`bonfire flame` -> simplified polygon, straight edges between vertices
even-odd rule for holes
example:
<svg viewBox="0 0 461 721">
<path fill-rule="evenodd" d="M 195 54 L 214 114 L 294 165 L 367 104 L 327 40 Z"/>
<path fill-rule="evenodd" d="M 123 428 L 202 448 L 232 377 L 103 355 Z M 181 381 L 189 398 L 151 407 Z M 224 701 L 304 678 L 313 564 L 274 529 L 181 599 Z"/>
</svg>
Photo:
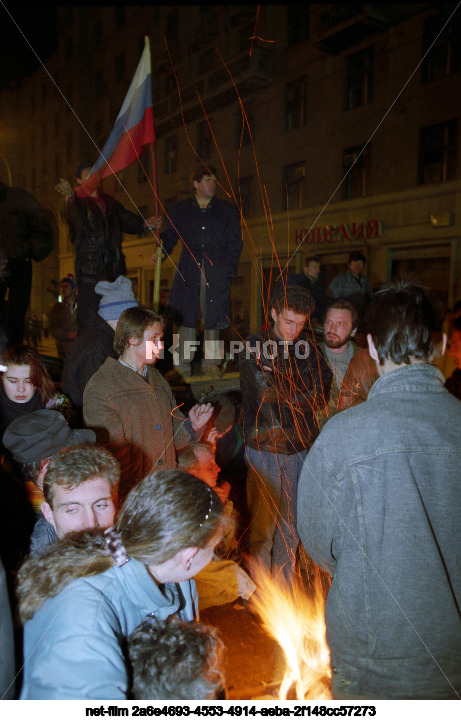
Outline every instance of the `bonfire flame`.
<svg viewBox="0 0 461 721">
<path fill-rule="evenodd" d="M 254 575 L 258 590 L 251 599 L 253 607 L 260 617 L 266 630 L 279 644 L 283 651 L 287 667 L 280 689 L 279 699 L 286 699 L 289 689 L 294 686 L 297 699 L 331 699 L 331 680 L 329 651 L 325 638 L 324 610 L 325 600 L 320 575 L 314 577 L 311 590 L 307 593 L 296 582 L 290 587 L 283 581 L 274 582 L 265 571 L 261 569 Z"/>
</svg>

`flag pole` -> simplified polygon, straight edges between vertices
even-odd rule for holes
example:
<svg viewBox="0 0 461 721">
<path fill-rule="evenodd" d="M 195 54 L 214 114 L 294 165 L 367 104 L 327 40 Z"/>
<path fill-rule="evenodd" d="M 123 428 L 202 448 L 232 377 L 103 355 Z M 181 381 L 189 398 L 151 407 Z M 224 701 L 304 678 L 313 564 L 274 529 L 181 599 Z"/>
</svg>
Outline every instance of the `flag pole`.
<svg viewBox="0 0 461 721">
<path fill-rule="evenodd" d="M 154 284 L 153 303 L 153 311 L 159 312 L 160 285 L 161 283 L 162 257 L 162 251 L 159 239 L 159 229 L 155 228 L 154 231 L 154 236 L 157 244 L 152 258 L 156 257 L 155 266 Z M 158 192 L 157 183 L 156 162 L 154 150 L 154 142 L 150 143 L 152 173 L 154 196 L 154 215 L 157 219 L 159 215 Z"/>
<path fill-rule="evenodd" d="M 153 310 L 159 312 L 159 304 L 162 263 L 162 251 L 159 238 L 160 232 L 158 228 L 153 230 L 156 243 L 156 247 L 152 256 L 152 261 L 155 265 L 153 303 Z M 154 195 L 154 217 L 159 218 L 158 188 L 157 180 L 156 161 L 154 148 L 155 142 L 155 127 L 153 135 L 154 139 L 150 144 L 151 169 Z M 150 52 L 150 41 L 148 36 L 145 36 L 145 44 L 149 45 Z M 154 117 L 153 124 L 155 124 Z M 156 256 L 156 262 L 154 259 Z"/>
</svg>

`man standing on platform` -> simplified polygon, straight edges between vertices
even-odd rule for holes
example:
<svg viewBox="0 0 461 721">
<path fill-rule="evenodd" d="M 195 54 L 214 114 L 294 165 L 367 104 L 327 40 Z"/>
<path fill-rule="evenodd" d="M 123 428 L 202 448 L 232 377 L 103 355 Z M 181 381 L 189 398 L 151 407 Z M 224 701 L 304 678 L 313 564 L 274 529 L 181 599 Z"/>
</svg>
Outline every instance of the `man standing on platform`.
<svg viewBox="0 0 461 721">
<path fill-rule="evenodd" d="M 84 197 L 78 197 L 67 180 L 61 178 L 60 182 L 56 186 L 56 190 L 64 197 L 64 207 L 63 212 L 69 224 L 71 241 L 75 246 L 75 266 L 79 296 L 78 301 L 77 322 L 79 333 L 94 319 L 98 312 L 100 297 L 95 291 L 96 284 L 102 280 L 113 282 L 117 277 L 126 275 L 125 257 L 122 251 L 122 233 L 141 234 L 158 225 L 154 218 L 145 219 L 127 210 L 111 196 L 96 188 L 91 194 Z M 83 185 L 91 173 L 92 164 L 84 161 L 76 169 L 75 176 L 78 184 Z"/>
<path fill-rule="evenodd" d="M 23 343 L 25 318 L 30 299 L 32 279 L 32 260 L 39 261 L 44 260 L 52 251 L 54 244 L 54 235 L 49 221 L 43 209 L 33 196 L 21 189 L 7 186 L 0 181 L 0 282 L 1 324 L 8 337 L 9 345 Z M 4 301 L 8 289 L 8 301 Z"/>
<path fill-rule="evenodd" d="M 230 279 L 235 277 L 242 248 L 242 235 L 238 210 L 226 201 L 215 198 L 216 188 L 215 168 L 200 166 L 192 178 L 196 196 L 180 202 L 172 208 L 165 228 L 160 235 L 165 258 L 171 253 L 179 238 L 184 242 L 169 296 L 169 305 L 176 313 L 180 325 L 179 338 L 179 356 L 176 369 L 184 376 L 191 375 L 191 357 L 188 351 L 194 344 L 196 337 L 196 324 L 198 319 L 203 320 L 205 346 L 203 371 L 213 377 L 220 378 L 219 331 L 230 325 Z"/>
</svg>

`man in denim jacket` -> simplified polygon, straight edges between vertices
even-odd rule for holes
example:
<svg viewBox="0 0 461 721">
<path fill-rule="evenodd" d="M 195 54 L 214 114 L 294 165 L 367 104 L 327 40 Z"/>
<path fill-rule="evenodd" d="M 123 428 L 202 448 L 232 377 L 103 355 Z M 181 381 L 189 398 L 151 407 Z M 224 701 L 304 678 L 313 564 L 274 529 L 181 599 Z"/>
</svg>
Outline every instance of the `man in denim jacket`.
<svg viewBox="0 0 461 721">
<path fill-rule="evenodd" d="M 379 292 L 368 308 L 369 349 L 380 373 L 365 402 L 342 412 L 328 422 L 307 457 L 298 486 L 298 531 L 309 555 L 333 577 L 326 604 L 327 639 L 331 652 L 332 686 L 334 699 L 429 699 L 458 698 L 461 693 L 461 446 L 461 402 L 446 391 L 443 376 L 430 362 L 447 341 L 427 292 L 423 288 L 401 283 Z"/>
</svg>

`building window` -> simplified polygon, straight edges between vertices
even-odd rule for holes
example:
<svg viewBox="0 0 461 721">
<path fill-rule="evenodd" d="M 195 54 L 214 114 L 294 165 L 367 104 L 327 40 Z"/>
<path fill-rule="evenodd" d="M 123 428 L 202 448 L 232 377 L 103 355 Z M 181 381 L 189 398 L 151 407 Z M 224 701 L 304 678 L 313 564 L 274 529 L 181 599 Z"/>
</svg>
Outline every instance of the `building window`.
<svg viewBox="0 0 461 721">
<path fill-rule="evenodd" d="M 177 136 L 173 135 L 165 139 L 164 171 L 165 174 L 176 172 L 177 168 Z"/>
<path fill-rule="evenodd" d="M 345 149 L 343 153 L 343 199 L 349 199 L 358 198 L 366 196 L 369 192 L 371 157 L 371 143 L 365 147 L 364 145 Z"/>
<path fill-rule="evenodd" d="M 245 103 L 244 108 L 246 117 L 244 117 L 241 107 L 239 105 L 236 112 L 236 148 L 249 145 L 255 138 L 254 100 L 250 100 Z"/>
<path fill-rule="evenodd" d="M 202 121 L 197 126 L 197 152 L 200 157 L 200 159 L 204 161 L 209 159 L 211 157 L 213 145 L 213 140 L 211 131 L 209 125 L 207 121 Z"/>
<path fill-rule="evenodd" d="M 285 193 L 285 204 L 286 210 L 292 210 L 303 207 L 303 202 L 305 179 L 305 161 L 300 162 L 285 166 L 284 177 L 285 175 L 285 185 L 284 189 Z"/>
<path fill-rule="evenodd" d="M 238 179 L 235 185 L 235 190 L 237 202 L 241 210 L 241 213 L 245 219 L 254 215 L 254 179 L 252 175 L 247 177 L 243 177 Z"/>
<path fill-rule="evenodd" d="M 288 131 L 304 126 L 306 121 L 306 78 L 301 79 L 290 83 L 285 86 L 285 129 Z"/>
<path fill-rule="evenodd" d="M 461 71 L 461 20 L 458 16 L 443 29 L 447 17 L 435 16 L 424 21 L 423 44 L 422 83 L 428 83 Z M 438 38 L 433 45 L 434 39 Z"/>
<path fill-rule="evenodd" d="M 453 120 L 448 122 L 427 127 L 420 130 L 419 165 L 419 184 L 429 184 L 445 182 L 455 179 L 456 175 L 457 131 L 458 120 Z"/>
<path fill-rule="evenodd" d="M 122 54 L 118 54 L 115 59 L 115 74 L 114 72 L 115 80 L 115 84 L 118 84 L 124 81 L 125 77 L 125 56 Z"/>
<path fill-rule="evenodd" d="M 238 48 L 240 53 L 248 52 L 253 42 L 252 37 L 254 33 L 255 24 L 253 19 L 252 21 L 243 27 L 238 31 Z"/>
<path fill-rule="evenodd" d="M 373 75 L 374 53 L 374 47 L 372 46 L 361 51 L 349 56 L 346 61 L 346 89 L 345 108 L 348 110 L 368 104 L 373 100 Z"/>
<path fill-rule="evenodd" d="M 286 6 L 287 18 L 287 46 L 290 47 L 297 44 L 302 41 L 307 39 L 309 35 L 309 5 L 293 4 L 289 4 Z"/>
</svg>

